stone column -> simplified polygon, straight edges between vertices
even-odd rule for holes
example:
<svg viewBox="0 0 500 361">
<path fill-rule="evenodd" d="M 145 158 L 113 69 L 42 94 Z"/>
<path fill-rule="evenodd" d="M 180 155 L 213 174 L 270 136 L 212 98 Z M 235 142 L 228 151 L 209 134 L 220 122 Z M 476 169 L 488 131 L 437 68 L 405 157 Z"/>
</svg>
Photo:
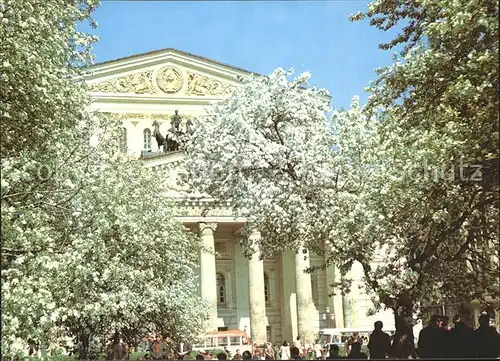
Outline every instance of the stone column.
<svg viewBox="0 0 500 361">
<path fill-rule="evenodd" d="M 314 343 L 315 335 L 313 329 L 313 315 L 312 311 L 314 306 L 312 296 L 311 278 L 310 274 L 304 273 L 304 270 L 310 267 L 310 258 L 308 250 L 303 247 L 296 252 L 295 259 L 296 292 L 297 296 L 297 314 L 298 332 L 301 339 L 302 343 Z"/>
<path fill-rule="evenodd" d="M 266 332 L 266 310 L 264 290 L 264 280 L 263 261 L 259 260 L 260 252 L 257 251 L 257 247 L 248 262 L 249 272 L 249 277 L 248 281 L 249 287 L 249 300 L 250 322 L 250 326 L 251 338 L 254 343 L 261 344 L 266 342 L 267 335 Z M 260 232 L 253 232 L 249 237 L 251 242 L 256 243 L 261 237 Z"/>
<path fill-rule="evenodd" d="M 295 266 L 295 252 L 290 250 L 284 250 L 280 255 L 281 261 L 280 274 L 279 278 L 281 282 L 278 293 L 280 298 L 282 336 L 283 340 L 290 340 L 289 343 L 296 339 L 298 333 L 297 326 L 297 307 L 295 285 L 295 274 L 294 270 Z"/>
<path fill-rule="evenodd" d="M 339 269 L 333 265 L 332 265 L 326 269 L 327 293 L 326 291 L 327 305 L 331 311 L 329 316 L 330 318 L 329 323 L 329 327 L 344 328 L 344 318 L 343 301 L 343 297 L 339 289 L 330 287 L 332 284 L 337 283 L 341 281 L 341 275 Z M 328 254 L 325 254 L 325 262 L 328 261 Z M 334 316 L 333 322 L 330 316 Z M 335 295 L 330 296 L 333 292 Z"/>
<path fill-rule="evenodd" d="M 338 328 L 343 328 L 345 327 L 344 320 L 343 297 L 339 290 L 335 290 L 336 292 L 334 296 L 333 297 L 333 307 L 335 319 L 335 327 Z M 337 282 L 341 282 L 341 276 L 340 271 L 336 266 L 334 269 L 334 281 Z"/>
<path fill-rule="evenodd" d="M 346 278 L 352 280 L 350 292 L 343 297 L 344 317 L 345 328 L 355 328 L 360 327 L 359 320 L 360 312 L 364 307 L 364 300 L 367 297 L 363 294 L 363 290 L 358 287 L 363 285 L 362 281 L 363 273 L 363 268 L 359 262 L 354 262 L 350 271 L 347 273 Z"/>
<path fill-rule="evenodd" d="M 217 331 L 218 318 L 217 313 L 217 298 L 216 275 L 216 269 L 214 243 L 214 234 L 217 224 L 215 223 L 199 223 L 199 227 L 203 246 L 208 250 L 206 251 L 202 251 L 200 258 L 200 268 L 201 298 L 210 303 L 210 311 L 208 320 L 204 324 L 206 331 Z"/>
</svg>

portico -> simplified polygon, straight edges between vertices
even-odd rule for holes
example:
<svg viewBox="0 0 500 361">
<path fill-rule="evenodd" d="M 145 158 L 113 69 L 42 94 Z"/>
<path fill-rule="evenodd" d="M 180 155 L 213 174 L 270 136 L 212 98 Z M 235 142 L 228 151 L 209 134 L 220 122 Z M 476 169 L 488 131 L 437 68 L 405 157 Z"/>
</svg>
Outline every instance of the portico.
<svg viewBox="0 0 500 361">
<path fill-rule="evenodd" d="M 286 339 L 290 341 L 300 335 L 301 339 L 312 342 L 319 328 L 314 325 L 319 317 L 313 300 L 311 278 L 304 270 L 310 266 L 310 254 L 302 249 L 293 256 L 287 253 L 278 255 L 269 259 L 260 259 L 260 254 L 256 245 L 262 235 L 256 230 L 249 235 L 249 244 L 254 245 L 254 251 L 249 259 L 245 258 L 243 250 L 239 244 L 240 230 L 244 224 L 245 219 L 231 218 L 221 215 L 215 216 L 188 216 L 178 217 L 191 231 L 199 233 L 205 250 L 200 253 L 200 265 L 199 269 L 200 283 L 199 291 L 202 298 L 212 305 L 210 316 L 205 322 L 207 331 L 227 329 L 239 329 L 247 331 L 254 342 L 279 341 Z M 196 212 L 207 204 L 191 204 L 183 211 L 187 213 Z M 287 296 L 283 294 L 284 282 L 294 291 Z M 288 261 L 292 261 L 294 269 L 289 269 Z M 284 327 L 285 318 L 292 327 Z M 219 208 L 217 213 L 223 213 L 225 208 Z M 281 306 L 292 303 L 292 308 Z"/>
</svg>

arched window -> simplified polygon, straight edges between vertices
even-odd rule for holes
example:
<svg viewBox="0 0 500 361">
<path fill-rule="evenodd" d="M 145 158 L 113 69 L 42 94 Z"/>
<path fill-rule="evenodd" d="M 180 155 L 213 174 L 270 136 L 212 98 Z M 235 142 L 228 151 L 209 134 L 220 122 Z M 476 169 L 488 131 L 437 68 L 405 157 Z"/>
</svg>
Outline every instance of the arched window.
<svg viewBox="0 0 500 361">
<path fill-rule="evenodd" d="M 151 133 L 150 129 L 146 128 L 143 132 L 143 142 L 144 140 L 143 149 L 146 151 L 151 151 Z"/>
<path fill-rule="evenodd" d="M 217 296 L 217 300 L 219 304 L 224 304 L 226 301 L 226 291 L 225 278 L 223 274 L 221 273 L 216 273 L 216 278 Z"/>
<path fill-rule="evenodd" d="M 122 144 L 121 149 L 123 153 L 127 153 L 127 129 L 124 127 L 122 127 Z"/>
<path fill-rule="evenodd" d="M 269 282 L 269 278 L 267 274 L 268 273 L 264 273 L 264 289 L 265 303 L 270 302 L 270 291 Z"/>
</svg>

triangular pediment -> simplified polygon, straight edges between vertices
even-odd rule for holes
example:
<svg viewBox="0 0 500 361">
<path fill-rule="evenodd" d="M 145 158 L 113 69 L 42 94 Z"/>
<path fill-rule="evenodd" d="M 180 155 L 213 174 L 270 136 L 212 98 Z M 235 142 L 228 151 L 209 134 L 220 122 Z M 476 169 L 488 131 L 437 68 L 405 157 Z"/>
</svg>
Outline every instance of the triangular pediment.
<svg viewBox="0 0 500 361">
<path fill-rule="evenodd" d="M 161 97 L 225 97 L 233 92 L 240 83 L 238 76 L 251 74 L 250 72 L 198 56 L 173 49 L 166 49 L 159 51 L 137 55 L 97 64 L 90 68 L 85 78 L 92 94 L 96 95 L 104 93 L 109 94 L 124 94 Z"/>
</svg>

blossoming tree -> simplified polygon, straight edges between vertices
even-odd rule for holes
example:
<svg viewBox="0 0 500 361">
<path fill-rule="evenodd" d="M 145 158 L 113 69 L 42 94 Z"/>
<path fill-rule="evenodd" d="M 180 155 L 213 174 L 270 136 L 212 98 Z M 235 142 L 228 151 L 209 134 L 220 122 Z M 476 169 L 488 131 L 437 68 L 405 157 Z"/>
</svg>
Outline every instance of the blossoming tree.
<svg viewBox="0 0 500 361">
<path fill-rule="evenodd" d="M 200 242 L 173 219 L 173 206 L 167 196 L 166 184 L 162 179 L 120 153 L 120 124 L 112 118 L 89 113 L 86 85 L 74 79 L 82 74 L 80 67 L 89 63 L 91 38 L 76 31 L 75 21 L 87 19 L 96 5 L 93 1 L 71 2 L 51 2 L 42 6 L 38 1 L 9 1 L 2 3 L 2 23 L 4 38 L 2 45 L 2 149 L 1 211 L 2 231 L 2 357 L 8 359 L 34 345 L 50 350 L 61 348 L 72 349 L 83 359 L 96 358 L 115 331 L 132 344 L 139 338 L 154 332 L 179 340 L 197 333 L 205 316 L 205 305 L 195 294 L 197 286 L 195 271 Z"/>
<path fill-rule="evenodd" d="M 399 208 L 400 220 L 410 226 L 405 232 L 417 254 L 407 262 L 412 270 L 423 269 L 433 263 L 440 264 L 432 278 L 420 281 L 419 285 L 433 281 L 442 286 L 439 297 L 442 302 L 477 299 L 492 304 L 499 295 L 498 275 L 499 270 L 498 217 L 499 113 L 498 83 L 499 56 L 498 3 L 483 1 L 394 1 L 378 0 L 370 3 L 366 12 L 353 15 L 351 20 L 369 19 L 371 25 L 383 31 L 401 27 L 393 41 L 380 45 L 381 49 L 402 48 L 391 66 L 377 70 L 379 75 L 369 88 L 372 94 L 368 107 L 372 109 L 378 107 L 389 110 L 391 121 L 385 123 L 384 137 L 395 149 L 400 148 L 400 161 L 419 169 L 418 178 L 433 178 L 434 182 L 402 183 L 397 198 L 387 197 L 386 203 L 404 204 L 405 208 Z M 435 295 L 430 291 L 425 299 L 428 303 Z"/>
<path fill-rule="evenodd" d="M 303 247 L 328 256 L 328 264 L 335 264 L 345 276 L 355 262 L 362 264 L 367 291 L 373 296 L 376 308 L 384 307 L 394 310 L 398 340 L 394 353 L 405 357 L 413 350 L 412 326 L 422 307 L 447 299 L 469 300 L 491 294 L 496 286 L 494 260 L 485 257 L 493 228 L 495 211 L 490 196 L 471 207 L 470 198 L 480 185 L 470 183 L 468 192 L 460 193 L 462 184 L 448 179 L 425 175 L 426 165 L 442 164 L 440 139 L 434 135 L 413 131 L 411 144 L 404 137 L 390 109 L 378 117 L 363 110 L 355 97 L 350 110 L 334 112 L 331 121 L 327 120 L 328 100 L 324 92 L 307 86 L 308 73 L 290 80 L 290 74 L 280 68 L 268 77 L 251 77 L 243 80 L 245 84 L 225 101 L 214 106 L 201 119 L 191 142 L 187 145 L 189 180 L 192 187 L 233 203 L 236 212 L 248 219 L 247 228 L 256 228 L 261 232 L 260 253 L 267 255 L 286 249 L 299 249 Z M 482 236 L 477 233 L 481 216 L 477 209 L 487 210 L 487 217 L 481 221 Z M 458 140 L 447 138 L 450 147 Z M 347 290 L 350 282 L 343 282 L 342 289 Z M 445 199 L 439 195 L 443 190 L 447 192 Z"/>
</svg>

